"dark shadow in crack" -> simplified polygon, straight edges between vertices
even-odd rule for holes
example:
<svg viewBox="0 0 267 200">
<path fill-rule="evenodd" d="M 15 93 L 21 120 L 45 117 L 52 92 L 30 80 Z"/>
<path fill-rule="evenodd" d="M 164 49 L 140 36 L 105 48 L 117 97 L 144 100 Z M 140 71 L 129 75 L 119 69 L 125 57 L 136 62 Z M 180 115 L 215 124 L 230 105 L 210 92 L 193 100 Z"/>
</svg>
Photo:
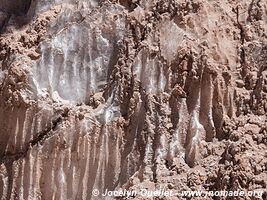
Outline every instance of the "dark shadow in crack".
<svg viewBox="0 0 267 200">
<path fill-rule="evenodd" d="M 20 28 L 31 21 L 35 14 L 36 7 L 37 3 L 37 0 L 12 0 L 14 1 L 6 0 L 0 0 L 0 33 L 5 32 L 5 30 L 8 25 L 12 25 L 16 28 Z"/>
</svg>

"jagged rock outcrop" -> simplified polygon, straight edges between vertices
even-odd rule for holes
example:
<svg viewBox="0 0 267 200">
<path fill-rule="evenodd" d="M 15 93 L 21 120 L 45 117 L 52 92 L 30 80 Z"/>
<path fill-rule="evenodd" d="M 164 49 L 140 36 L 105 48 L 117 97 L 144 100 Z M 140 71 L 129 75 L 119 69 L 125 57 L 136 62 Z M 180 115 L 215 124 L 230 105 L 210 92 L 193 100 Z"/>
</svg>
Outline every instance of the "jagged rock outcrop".
<svg viewBox="0 0 267 200">
<path fill-rule="evenodd" d="M 47 0 L 45 1 L 20 1 L 16 4 L 12 4 L 8 1 L 0 1 L 0 27 L 2 31 L 0 39 L 0 198 L 5 199 L 106 199 L 92 195 L 92 190 L 97 189 L 101 192 L 107 189 L 123 188 L 138 190 L 143 187 L 155 188 L 164 187 L 177 191 L 190 190 L 250 190 L 259 189 L 266 192 L 267 168 L 266 147 L 267 77 L 267 4 L 263 1 L 211 1 L 199 0 L 99 1 Z M 21 18 L 28 19 L 18 26 L 17 20 Z M 265 193 L 258 198 L 267 198 Z M 178 196 L 171 199 L 183 199 Z M 143 199 L 139 196 L 132 199 Z"/>
</svg>

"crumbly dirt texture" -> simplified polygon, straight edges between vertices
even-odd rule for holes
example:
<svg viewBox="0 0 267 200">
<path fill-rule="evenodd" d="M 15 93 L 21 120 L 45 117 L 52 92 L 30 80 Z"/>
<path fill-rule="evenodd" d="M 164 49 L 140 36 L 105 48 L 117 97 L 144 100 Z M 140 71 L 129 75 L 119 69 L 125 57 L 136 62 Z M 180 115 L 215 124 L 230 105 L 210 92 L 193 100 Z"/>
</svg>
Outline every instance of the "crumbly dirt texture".
<svg viewBox="0 0 267 200">
<path fill-rule="evenodd" d="M 143 197 L 140 193 L 131 197 L 114 197 L 94 196 L 91 192 L 97 189 L 100 193 L 122 189 L 129 191 L 139 191 L 146 189 L 153 191 L 163 188 L 178 194 L 184 191 L 263 191 L 261 196 L 217 197 L 209 197 L 205 199 L 267 199 L 267 1 L 261 0 L 112 0 L 79 0 L 34 0 L 28 1 L 16 0 L 12 1 L 0 0 L 0 200 L 57 200 L 156 199 L 160 200 L 203 199 L 203 197 L 164 196 L 154 197 Z"/>
</svg>

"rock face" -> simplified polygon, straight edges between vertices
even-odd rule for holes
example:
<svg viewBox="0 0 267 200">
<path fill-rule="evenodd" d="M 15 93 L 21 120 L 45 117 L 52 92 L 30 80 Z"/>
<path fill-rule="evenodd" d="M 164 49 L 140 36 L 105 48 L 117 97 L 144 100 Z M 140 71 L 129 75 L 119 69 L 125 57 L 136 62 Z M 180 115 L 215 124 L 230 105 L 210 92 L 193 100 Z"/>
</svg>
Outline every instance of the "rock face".
<svg viewBox="0 0 267 200">
<path fill-rule="evenodd" d="M 172 0 L 168 1 L 160 0 L 76 1 L 72 0 L 16 1 L 0 0 L 0 79 L 0 196 L 2 200 L 28 199 L 26 200 L 109 199 L 104 197 L 96 197 L 92 195 L 93 188 L 101 191 L 122 188 L 129 190 L 139 190 L 143 188 L 156 189 L 162 187 L 179 192 L 194 190 L 210 191 L 223 190 L 239 190 L 250 191 L 258 189 L 264 192 L 257 199 L 266 199 L 267 172 L 267 1 L 246 0 L 242 1 Z M 23 18 L 28 19 L 22 24 L 18 22 Z M 176 196 L 169 199 L 184 199 Z M 138 195 L 134 199 L 144 199 Z"/>
</svg>

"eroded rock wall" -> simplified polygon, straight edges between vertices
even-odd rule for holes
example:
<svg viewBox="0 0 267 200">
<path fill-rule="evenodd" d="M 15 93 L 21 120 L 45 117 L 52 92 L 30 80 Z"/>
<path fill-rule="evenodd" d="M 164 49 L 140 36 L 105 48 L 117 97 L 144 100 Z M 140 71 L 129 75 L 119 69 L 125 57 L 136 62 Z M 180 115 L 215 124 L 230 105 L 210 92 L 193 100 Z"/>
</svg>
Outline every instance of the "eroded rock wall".
<svg viewBox="0 0 267 200">
<path fill-rule="evenodd" d="M 100 190 L 122 188 L 137 190 L 145 186 L 151 189 L 163 187 L 178 191 L 187 190 L 233 190 L 237 189 L 250 190 L 257 189 L 266 190 L 267 170 L 266 148 L 267 76 L 267 45 L 266 41 L 267 19 L 267 4 L 263 1 L 197 1 L 177 0 L 165 1 L 161 0 L 139 1 L 32 1 L 30 6 L 23 4 L 25 18 L 30 19 L 26 24 L 18 26 L 19 15 L 12 11 L 7 21 L 3 18 L 0 42 L 0 156 L 1 160 L 0 181 L 0 197 L 4 199 L 100 199 L 91 195 L 94 188 Z M 11 1 L 1 1 L 1 12 L 6 13 Z M 266 198 L 266 194 L 259 198 Z"/>
</svg>

